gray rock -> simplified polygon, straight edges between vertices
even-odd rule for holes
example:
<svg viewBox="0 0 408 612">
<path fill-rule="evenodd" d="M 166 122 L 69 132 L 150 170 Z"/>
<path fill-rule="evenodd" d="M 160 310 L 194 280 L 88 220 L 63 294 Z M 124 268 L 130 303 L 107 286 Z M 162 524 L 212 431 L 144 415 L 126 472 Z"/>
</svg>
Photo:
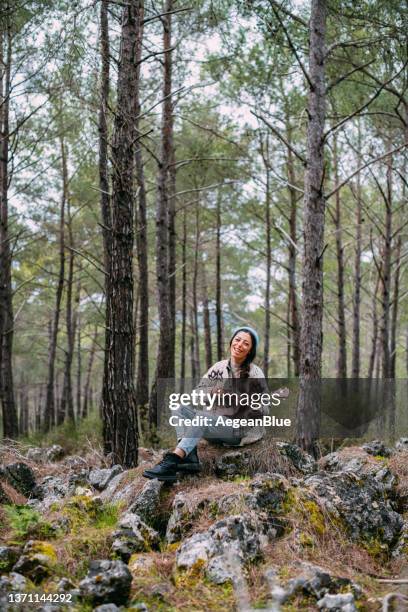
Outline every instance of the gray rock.
<svg viewBox="0 0 408 612">
<path fill-rule="evenodd" d="M 29 540 L 26 544 L 23 550 L 23 554 L 18 560 L 13 567 L 13 571 L 23 575 L 29 578 L 36 584 L 40 584 L 42 581 L 53 573 L 54 566 L 57 560 L 56 553 L 52 545 L 47 542 Z"/>
<path fill-rule="evenodd" d="M 9 594 L 27 592 L 28 588 L 28 582 L 25 577 L 19 574 L 13 572 L 6 576 L 0 576 L 0 610 L 3 612 L 14 612 L 16 609 L 16 605 L 12 603 L 9 603 Z M 18 606 L 19 610 L 20 606 Z"/>
<path fill-rule="evenodd" d="M 177 566 L 179 569 L 186 570 L 202 566 L 203 565 L 207 565 L 209 560 L 217 551 L 217 546 L 210 534 L 207 532 L 194 534 L 184 542 L 178 550 L 176 558 Z"/>
<path fill-rule="evenodd" d="M 223 584 L 229 581 L 233 581 L 236 577 L 236 571 L 234 567 L 228 562 L 224 555 L 213 558 L 209 561 L 206 572 L 207 576 L 213 583 L 218 584 Z"/>
<path fill-rule="evenodd" d="M 45 449 L 36 447 L 32 447 L 30 448 L 29 448 L 26 455 L 27 459 L 36 463 L 41 463 L 45 461 Z"/>
<path fill-rule="evenodd" d="M 393 450 L 386 446 L 384 442 L 379 440 L 374 440 L 370 442 L 363 445 L 362 448 L 369 454 L 374 456 L 378 456 L 389 457 L 393 454 Z"/>
<path fill-rule="evenodd" d="M 250 472 L 250 461 L 251 457 L 249 451 L 234 451 L 226 453 L 216 460 L 215 469 L 216 475 L 222 478 L 231 478 L 237 476 L 248 475 Z"/>
<path fill-rule="evenodd" d="M 4 466 L 2 472 L 4 477 L 11 486 L 26 497 L 29 497 L 36 484 L 34 473 L 32 469 L 26 464 L 22 462 L 17 462 Z"/>
<path fill-rule="evenodd" d="M 154 530 L 144 523 L 138 515 L 129 512 L 120 519 L 118 526 L 119 529 L 113 533 L 114 540 L 112 546 L 112 552 L 116 553 L 124 562 L 128 562 L 133 553 L 147 551 L 158 547 L 160 540 L 159 534 Z"/>
<path fill-rule="evenodd" d="M 294 444 L 282 441 L 276 443 L 276 446 L 280 453 L 282 455 L 286 457 L 291 461 L 295 468 L 305 474 L 310 474 L 316 471 L 317 467 L 316 462 L 312 456 L 305 452 L 298 446 Z"/>
<path fill-rule="evenodd" d="M 95 469 L 91 470 L 89 474 L 89 481 L 92 486 L 98 490 L 101 491 L 105 489 L 113 478 L 123 471 L 122 467 L 120 465 L 116 465 L 111 468 Z"/>
<path fill-rule="evenodd" d="M 402 528 L 402 520 L 400 515 L 392 509 L 390 502 L 386 498 L 382 485 L 372 476 L 368 474 L 360 477 L 353 473 L 346 472 L 330 473 L 321 472 L 305 478 L 304 485 L 313 495 L 318 497 L 320 502 L 330 514 L 341 519 L 347 528 L 350 536 L 354 540 L 370 540 L 374 538 L 387 545 L 392 545 L 396 540 Z"/>
<path fill-rule="evenodd" d="M 188 497 L 183 493 L 181 492 L 176 494 L 172 506 L 172 511 L 169 519 L 167 525 L 165 538 L 169 544 L 174 543 L 182 539 L 189 532 L 198 513 L 202 508 L 204 504 L 193 505 Z"/>
<path fill-rule="evenodd" d="M 262 474 L 257 474 L 250 483 L 251 494 L 246 497 L 246 502 L 249 507 L 255 510 L 262 510 L 271 513 L 282 512 L 282 505 L 285 499 L 289 484 L 287 480 L 279 474 L 272 473 L 268 473 Z"/>
<path fill-rule="evenodd" d="M 50 462 L 54 462 L 63 458 L 65 452 L 63 448 L 59 445 L 55 444 L 50 447 L 44 449 L 45 453 L 46 460 Z"/>
<path fill-rule="evenodd" d="M 346 593 L 344 594 L 327 594 L 321 599 L 317 601 L 317 607 L 322 610 L 331 610 L 337 612 L 356 612 L 357 610 L 353 593 Z"/>
<path fill-rule="evenodd" d="M 113 603 L 109 603 L 107 604 L 103 604 L 101 605 L 96 607 L 93 612 L 116 612 L 120 609 Z"/>
<path fill-rule="evenodd" d="M 396 442 L 395 447 L 397 451 L 403 451 L 408 450 L 408 437 L 402 437 Z"/>
<path fill-rule="evenodd" d="M 103 502 L 111 502 L 113 503 L 121 500 L 122 491 L 118 488 L 125 475 L 125 472 L 123 472 L 112 478 L 105 490 L 103 490 L 101 494 L 101 498 Z"/>
<path fill-rule="evenodd" d="M 249 515 L 237 515 L 224 518 L 216 522 L 209 528 L 208 532 L 217 546 L 218 550 L 222 553 L 228 550 L 234 549 L 243 562 L 254 561 L 261 556 L 261 551 L 263 544 L 266 544 L 266 538 L 264 538 L 262 523 L 257 521 L 256 517 Z"/>
<path fill-rule="evenodd" d="M 400 533 L 398 539 L 392 552 L 392 557 L 395 558 L 406 557 L 408 554 L 408 520 L 404 521 L 404 522 Z"/>
<path fill-rule="evenodd" d="M 155 518 L 160 501 L 161 490 L 164 483 L 156 479 L 152 479 L 147 481 L 131 506 L 130 506 L 129 511 L 137 514 L 148 524 L 155 525 Z"/>
<path fill-rule="evenodd" d="M 340 591 L 342 595 L 347 595 L 347 601 L 354 601 L 354 598 L 361 596 L 362 592 L 361 588 L 347 578 L 343 577 L 334 576 L 324 569 L 320 567 L 307 563 L 303 563 L 304 569 L 302 574 L 288 581 L 286 585 L 280 591 L 280 603 L 285 603 L 298 593 L 303 593 L 319 601 L 329 594 L 333 595 Z M 349 589 L 350 593 L 344 593 L 344 589 Z M 325 600 L 329 603 L 329 599 Z"/>
<path fill-rule="evenodd" d="M 367 476 L 373 476 L 383 489 L 388 492 L 393 490 L 397 484 L 397 480 L 395 476 L 383 462 L 379 461 L 374 461 L 370 459 L 362 452 L 358 449 L 357 454 L 344 454 L 341 452 L 334 452 L 324 457 L 323 462 L 324 469 L 331 472 L 346 472 L 356 474 L 363 479 Z"/>
<path fill-rule="evenodd" d="M 21 552 L 21 549 L 11 546 L 0 546 L 0 572 L 5 573 L 10 571 L 17 561 L 18 557 Z"/>
<path fill-rule="evenodd" d="M 56 590 L 58 592 L 71 592 L 75 587 L 74 583 L 69 580 L 70 579 L 64 577 L 57 583 Z"/>
<path fill-rule="evenodd" d="M 129 597 L 132 579 L 132 576 L 127 566 L 121 560 L 92 560 L 89 569 L 87 576 L 80 582 L 79 586 L 81 597 L 95 605 L 107 603 L 114 603 L 118 605 L 125 605 Z"/>
<path fill-rule="evenodd" d="M 192 569 L 204 567 L 208 570 L 207 574 L 209 578 L 221 582 L 231 578 L 231 572 L 226 569 L 223 573 L 221 569 L 224 561 L 215 561 L 216 557 L 233 559 L 236 566 L 253 561 L 261 557 L 263 548 L 267 541 L 262 520 L 262 515 L 258 517 L 249 513 L 245 515 L 229 516 L 214 523 L 206 532 L 195 534 L 185 540 L 177 551 L 176 564 L 179 569 Z"/>
</svg>

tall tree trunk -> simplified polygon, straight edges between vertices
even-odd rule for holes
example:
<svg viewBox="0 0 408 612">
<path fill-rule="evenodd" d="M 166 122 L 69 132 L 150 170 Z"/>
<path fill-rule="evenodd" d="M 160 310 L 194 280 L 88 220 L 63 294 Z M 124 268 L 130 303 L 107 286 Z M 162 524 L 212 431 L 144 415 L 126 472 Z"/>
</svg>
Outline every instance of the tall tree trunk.
<svg viewBox="0 0 408 612">
<path fill-rule="evenodd" d="M 394 286 L 392 305 L 391 328 L 390 351 L 390 378 L 396 378 L 396 356 L 397 344 L 396 340 L 397 336 L 398 311 L 399 299 L 399 284 L 400 278 L 401 256 L 401 249 L 402 243 L 401 236 L 398 237 L 395 261 Z"/>
<path fill-rule="evenodd" d="M 47 383 L 45 408 L 43 426 L 43 431 L 47 432 L 55 421 L 58 412 L 55 399 L 55 365 L 60 315 L 65 273 L 65 213 L 67 198 L 68 174 L 66 150 L 64 137 L 60 136 L 60 145 L 62 165 L 62 192 L 60 210 L 59 243 L 59 269 L 53 320 L 51 331 L 49 351 Z"/>
<path fill-rule="evenodd" d="M 290 317 L 288 320 L 290 325 L 292 349 L 292 357 L 295 377 L 299 377 L 300 345 L 300 325 L 298 304 L 296 272 L 297 252 L 297 194 L 295 189 L 296 179 L 294 162 L 292 150 L 287 149 L 287 175 L 288 175 L 290 207 L 289 228 L 290 241 L 288 247 L 288 271 L 289 291 Z M 286 132 L 288 143 L 292 143 L 292 130 L 289 126 L 289 115 L 287 110 L 286 115 L 286 123 L 288 127 Z"/>
<path fill-rule="evenodd" d="M 335 197 L 335 212 L 334 217 L 336 241 L 337 267 L 337 279 L 338 313 L 337 317 L 338 323 L 338 349 L 337 372 L 337 377 L 343 379 L 347 377 L 346 329 L 345 316 L 344 283 L 344 253 L 342 239 L 340 190 L 337 190 Z M 337 188 L 339 184 L 338 159 L 338 148 L 337 137 L 335 135 L 333 145 L 333 153 L 334 171 L 335 185 Z"/>
<path fill-rule="evenodd" d="M 310 84 L 308 98 L 307 165 L 305 176 L 304 215 L 304 248 L 302 293 L 303 297 L 301 334 L 300 385 L 298 404 L 298 431 L 297 436 L 298 444 L 308 451 L 314 450 L 314 442 L 318 434 L 318 423 L 320 408 L 320 388 L 322 345 L 323 287 L 323 262 L 325 207 L 325 200 L 323 192 L 324 170 L 325 79 L 325 41 L 326 19 L 326 0 L 312 0 L 310 24 L 309 72 Z"/>
<path fill-rule="evenodd" d="M 169 277 L 169 170 L 173 157 L 173 111 L 171 98 L 172 70 L 171 41 L 171 13 L 173 5 L 173 0 L 166 0 L 164 10 L 165 14 L 162 18 L 163 28 L 164 70 L 161 152 L 157 182 L 156 231 L 156 267 L 159 322 L 159 336 L 155 375 L 149 402 L 149 418 L 151 427 L 155 429 L 158 423 L 157 404 L 157 390 L 161 379 L 168 378 L 172 368 L 174 345 L 171 345 L 172 337 L 169 333 L 171 326 L 170 290 Z"/>
<path fill-rule="evenodd" d="M 72 220 L 69 201 L 68 184 L 63 188 L 67 195 L 67 224 L 69 248 L 68 263 L 68 273 L 66 281 L 66 322 L 67 344 L 65 355 L 64 378 L 60 412 L 58 413 L 57 424 L 61 424 L 64 420 L 68 420 L 72 423 L 75 423 L 72 383 L 72 366 L 75 342 L 75 327 L 73 309 L 72 305 L 73 299 L 74 271 L 74 259 L 72 225 Z"/>
<path fill-rule="evenodd" d="M 169 378 L 174 378 L 175 374 L 175 351 L 176 329 L 176 170 L 174 144 L 173 146 L 171 164 L 169 170 L 169 263 L 169 295 L 170 317 L 170 326 L 169 330 L 171 347 L 169 370 Z M 173 114 L 173 105 L 171 111 Z"/>
<path fill-rule="evenodd" d="M 137 110 L 136 99 L 140 68 L 137 64 L 135 49 L 139 41 L 140 16 L 138 0 L 130 0 L 122 10 L 121 45 L 118 70 L 117 99 L 112 147 L 112 194 L 111 201 L 112 223 L 112 251 L 110 261 L 108 286 L 110 307 L 107 311 L 107 326 L 112 330 L 111 345 L 108 355 L 107 376 L 103 379 L 104 395 L 103 413 L 105 422 L 104 433 L 104 451 L 111 454 L 112 465 L 118 463 L 128 468 L 137 466 L 138 450 L 138 437 L 136 410 L 136 398 L 134 386 L 134 344 L 135 336 L 133 322 L 133 259 L 134 237 L 134 163 L 136 132 L 135 119 Z"/>
<path fill-rule="evenodd" d="M 357 180 L 356 207 L 356 232 L 355 243 L 354 276 L 353 305 L 353 330 L 352 353 L 352 378 L 359 378 L 360 374 L 360 315 L 361 293 L 361 263 L 362 241 L 361 227 L 362 221 L 361 173 L 357 173 Z M 361 147 L 361 119 L 358 117 L 358 154 L 357 165 L 359 168 L 362 164 Z"/>
<path fill-rule="evenodd" d="M 368 372 L 367 376 L 369 379 L 373 379 L 375 361 L 378 339 L 378 318 L 377 299 L 380 280 L 380 275 L 378 275 L 377 278 L 375 289 L 373 296 L 372 309 L 372 319 L 373 323 L 372 327 L 371 344 L 371 348 L 369 360 Z"/>
<path fill-rule="evenodd" d="M 390 295 L 391 273 L 392 233 L 392 156 L 387 157 L 387 187 L 385 201 L 385 224 L 384 240 L 382 252 L 381 298 L 382 310 L 382 314 L 380 324 L 380 333 L 382 349 L 381 348 L 382 358 L 382 377 L 387 379 L 390 375 L 390 352 L 389 347 L 390 315 Z"/>
<path fill-rule="evenodd" d="M 91 378 L 93 365 L 96 351 L 98 334 L 97 331 L 97 325 L 95 328 L 89 355 L 86 374 L 85 379 L 84 394 L 82 406 L 82 411 L 81 415 L 83 419 L 87 417 L 89 412 L 89 403 L 91 382 Z"/>
<path fill-rule="evenodd" d="M 109 377 L 109 356 L 113 343 L 113 331 L 109 325 L 111 306 L 110 271 L 112 255 L 112 216 L 109 187 L 108 168 L 108 118 L 110 75 L 110 65 L 109 61 L 110 55 L 109 29 L 108 16 L 108 0 L 101 0 L 100 11 L 100 53 L 101 57 L 100 90 L 100 103 L 98 120 L 99 142 L 99 156 L 98 163 L 103 245 L 104 254 L 105 286 L 105 339 L 103 380 L 107 381 Z M 108 384 L 102 384 L 101 411 L 103 419 L 103 436 L 106 454 L 111 452 L 112 448 L 106 441 L 113 438 L 114 434 L 113 427 L 108 414 L 105 415 L 105 406 L 109 404 Z M 88 394 L 83 402 L 88 403 Z M 87 411 L 86 405 L 83 412 Z"/>
<path fill-rule="evenodd" d="M 8 228 L 8 191 L 10 180 L 8 163 L 9 159 L 9 117 L 11 86 L 12 43 L 10 16 L 8 12 L 5 18 L 6 26 L 4 32 L 2 23 L 0 27 L 0 398 L 2 406 L 3 434 L 4 438 L 16 438 L 18 434 L 18 418 L 14 395 L 12 360 L 14 325 L 12 297 L 11 264 L 11 257 L 10 240 Z"/>
<path fill-rule="evenodd" d="M 211 330 L 210 317 L 209 304 L 207 282 L 205 264 L 203 261 L 201 264 L 202 271 L 203 303 L 203 316 L 204 338 L 205 352 L 206 364 L 206 368 L 209 369 L 213 363 L 212 358 L 212 349 Z"/>
<path fill-rule="evenodd" d="M 270 172 L 269 165 L 269 138 L 267 135 L 265 144 L 261 143 L 262 154 L 266 175 L 265 208 L 266 253 L 266 271 L 265 304 L 264 356 L 263 361 L 263 369 L 265 377 L 268 378 L 269 362 L 270 336 L 270 321 L 271 317 L 270 312 L 271 275 L 272 258 L 271 205 Z"/>
<path fill-rule="evenodd" d="M 136 238 L 139 276 L 138 282 L 139 302 L 139 312 L 138 329 L 139 335 L 136 392 L 138 409 L 144 413 L 147 409 L 149 398 L 149 295 L 148 262 L 147 221 L 147 208 L 144 166 L 140 139 L 136 145 L 135 160 L 138 191 L 138 222 Z M 140 22 L 139 37 L 140 41 L 137 47 L 137 62 L 141 63 L 141 55 L 143 36 L 144 1 L 140 0 L 139 5 Z M 137 108 L 137 118 L 141 113 L 140 95 L 138 87 L 136 100 Z M 139 118 L 136 122 L 137 133 L 140 138 Z"/>
<path fill-rule="evenodd" d="M 197 360 L 197 352 L 196 347 L 197 337 L 195 328 L 193 308 L 191 306 L 189 310 L 190 326 L 190 346 L 191 368 L 191 377 L 194 386 L 198 380 L 199 370 Z"/>
<path fill-rule="evenodd" d="M 198 373 L 201 371 L 200 362 L 200 353 L 198 323 L 198 290 L 197 286 L 198 280 L 198 272 L 199 268 L 198 263 L 199 246 L 200 234 L 200 224 L 199 213 L 200 207 L 199 200 L 196 203 L 196 219 L 195 248 L 194 263 L 192 285 L 193 318 L 193 324 L 195 343 L 194 341 L 195 353 L 195 357 L 196 369 Z"/>
<path fill-rule="evenodd" d="M 216 207 L 217 205 L 216 212 L 216 312 L 217 334 L 217 359 L 222 360 L 224 351 L 223 342 L 223 331 L 222 308 L 221 274 L 221 191 L 219 191 L 217 196 Z"/>
<path fill-rule="evenodd" d="M 81 319 L 80 310 L 81 288 L 81 283 L 80 278 L 77 283 L 77 288 L 75 300 L 76 307 L 75 308 L 76 313 L 75 317 L 75 321 L 77 342 L 77 361 L 76 384 L 76 414 L 78 419 L 80 419 L 82 411 L 81 398 L 82 376 L 82 365 L 81 342 Z M 80 274 L 81 270 L 81 266 L 79 266 L 78 271 Z"/>
<path fill-rule="evenodd" d="M 186 337 L 187 315 L 187 217 L 186 210 L 184 207 L 183 216 L 183 225 L 182 248 L 182 311 L 181 334 L 181 349 L 180 372 L 180 392 L 184 392 L 184 379 L 186 376 L 185 363 L 186 365 Z"/>
</svg>

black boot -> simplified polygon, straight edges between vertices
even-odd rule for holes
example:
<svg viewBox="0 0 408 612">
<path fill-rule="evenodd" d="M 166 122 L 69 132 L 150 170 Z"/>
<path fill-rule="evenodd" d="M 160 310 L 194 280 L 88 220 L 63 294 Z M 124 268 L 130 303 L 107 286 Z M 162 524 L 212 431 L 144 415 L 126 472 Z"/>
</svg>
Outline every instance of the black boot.
<svg viewBox="0 0 408 612">
<path fill-rule="evenodd" d="M 152 468 L 148 469 L 143 472 L 143 476 L 150 479 L 157 479 L 160 481 L 171 482 L 175 482 L 177 479 L 177 470 L 180 463 L 184 460 L 174 453 L 169 452 L 164 455 L 162 459 L 157 465 Z"/>
<path fill-rule="evenodd" d="M 201 468 L 197 452 L 197 447 L 195 447 L 189 454 L 182 459 L 182 462 L 177 465 L 177 471 L 185 474 L 190 473 L 198 473 Z"/>
</svg>

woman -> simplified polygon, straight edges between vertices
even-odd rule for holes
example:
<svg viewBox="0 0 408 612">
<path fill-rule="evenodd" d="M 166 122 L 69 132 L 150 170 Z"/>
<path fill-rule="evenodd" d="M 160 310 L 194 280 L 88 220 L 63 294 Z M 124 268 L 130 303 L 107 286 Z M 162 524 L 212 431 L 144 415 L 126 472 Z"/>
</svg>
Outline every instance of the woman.
<svg viewBox="0 0 408 612">
<path fill-rule="evenodd" d="M 186 430 L 181 427 L 176 427 L 179 439 L 177 445 L 173 452 L 166 453 L 161 461 L 154 467 L 146 470 L 143 474 L 147 478 L 173 482 L 177 479 L 177 472 L 197 473 L 200 469 L 197 451 L 197 444 L 201 438 L 208 439 L 233 446 L 238 446 L 259 440 L 264 434 L 263 428 L 253 428 L 248 432 L 229 426 L 217 426 L 213 425 L 190 427 Z M 245 326 L 235 330 L 230 341 L 230 357 L 213 365 L 205 375 L 198 388 L 211 388 L 210 394 L 219 393 L 225 388 L 227 380 L 230 384 L 232 379 L 265 379 L 262 370 L 253 363 L 259 341 L 258 333 L 252 328 Z M 186 418 L 191 418 L 198 415 L 206 416 L 208 421 L 209 410 L 198 411 L 190 407 L 182 407 L 179 414 Z M 237 416 L 237 409 L 232 406 L 217 408 L 216 413 L 228 416 Z M 266 382 L 262 385 L 262 390 L 267 391 Z M 262 411 L 258 411 L 257 417 L 262 416 Z"/>
</svg>

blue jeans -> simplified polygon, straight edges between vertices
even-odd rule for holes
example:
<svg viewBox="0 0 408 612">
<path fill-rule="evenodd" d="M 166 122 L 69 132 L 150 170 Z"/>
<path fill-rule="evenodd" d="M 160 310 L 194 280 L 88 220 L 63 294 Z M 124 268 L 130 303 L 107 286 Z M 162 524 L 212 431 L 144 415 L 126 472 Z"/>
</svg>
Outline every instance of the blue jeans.
<svg viewBox="0 0 408 612">
<path fill-rule="evenodd" d="M 236 429 L 231 426 L 215 426 L 216 418 L 211 411 L 197 410 L 189 406 L 181 406 L 176 412 L 177 415 L 187 418 L 202 416 L 212 420 L 212 424 L 200 426 L 191 426 L 179 425 L 175 426 L 177 434 L 178 442 L 177 447 L 183 450 L 187 456 L 197 445 L 200 439 L 206 439 L 214 442 L 221 443 L 231 446 L 239 446 L 241 439 L 241 433 L 239 429 Z"/>
</svg>

